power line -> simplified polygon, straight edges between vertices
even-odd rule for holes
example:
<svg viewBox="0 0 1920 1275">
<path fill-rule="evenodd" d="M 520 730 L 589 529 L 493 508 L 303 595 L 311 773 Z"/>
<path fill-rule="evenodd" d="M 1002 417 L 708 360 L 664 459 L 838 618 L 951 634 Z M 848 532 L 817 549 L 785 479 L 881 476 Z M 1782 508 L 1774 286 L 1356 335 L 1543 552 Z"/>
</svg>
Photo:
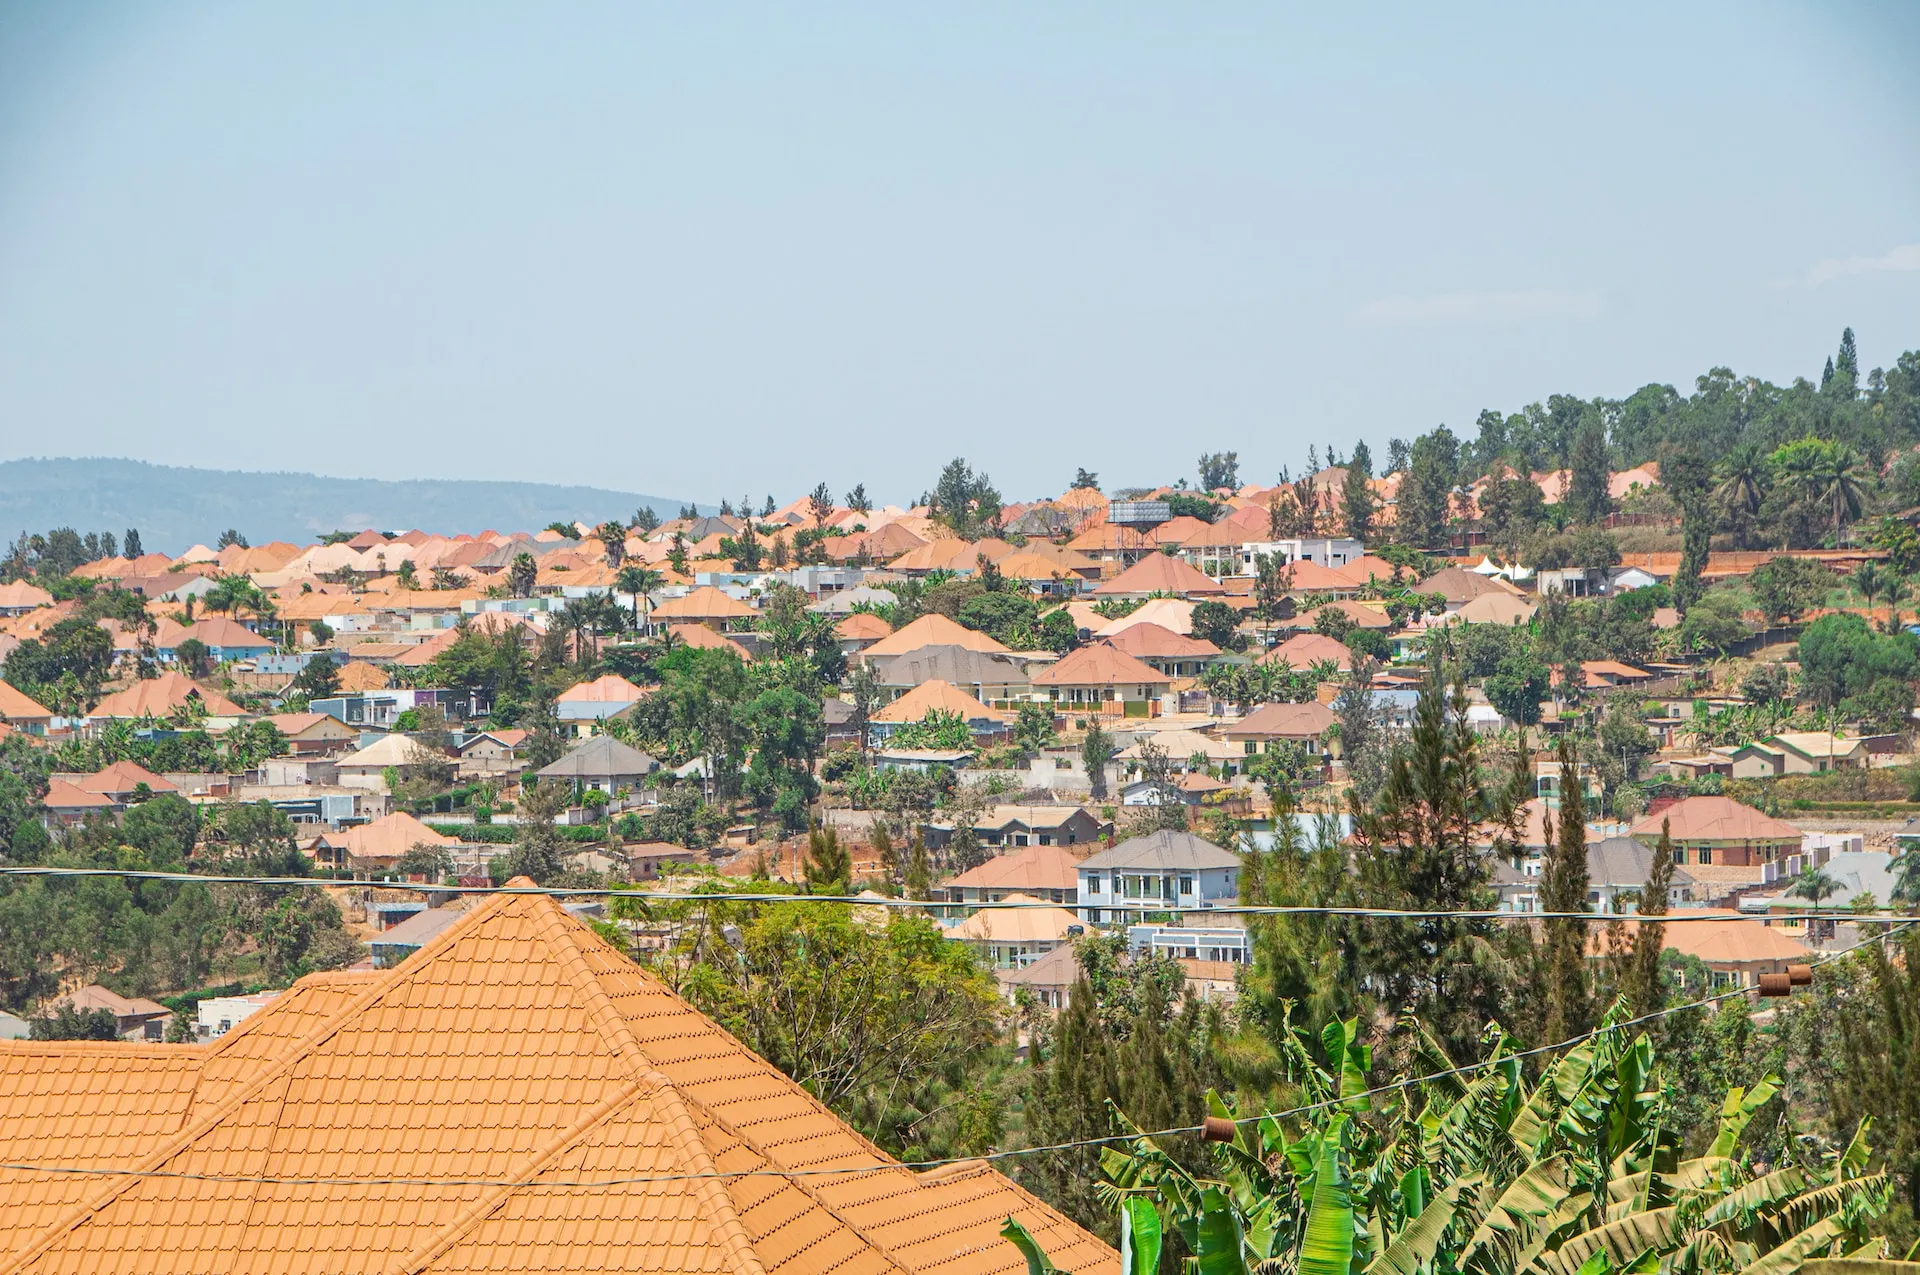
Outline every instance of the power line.
<svg viewBox="0 0 1920 1275">
<path fill-rule="evenodd" d="M 115 877 L 126 880 L 281 888 L 376 889 L 465 896 L 532 895 L 565 898 L 624 898 L 646 903 L 731 903 L 754 904 L 829 903 L 868 907 L 920 910 L 963 907 L 970 910 L 1077 909 L 1136 914 L 1197 913 L 1228 915 L 1403 920 L 1435 919 L 1521 921 L 1560 919 L 1601 924 L 1630 920 L 1679 924 L 1695 922 L 1817 920 L 1902 926 L 1913 918 L 1880 910 L 1870 913 L 1839 909 L 1777 914 L 1755 914 L 1691 911 L 1661 914 L 1485 910 L 1432 910 L 1303 905 L 1212 904 L 1202 907 L 1169 900 L 1061 904 L 1043 900 L 937 901 L 870 895 L 804 895 L 758 892 L 679 892 L 610 887 L 476 886 L 326 878 L 196 874 L 113 868 L 21 865 L 0 867 L 0 877 L 47 878 Z"/>
<path fill-rule="evenodd" d="M 92 1168 L 0 1161 L 0 1171 L 72 1176 L 149 1178 L 234 1184 L 359 1187 L 452 1187 L 590 1189 L 719 1179 L 835 1177 L 900 1170 L 921 1172 L 978 1162 L 994 1162 L 1133 1141 L 1204 1133 L 1204 1126 L 1185 1126 L 1080 1139 L 1037 1147 L 1014 1148 L 965 1157 L 816 1169 L 764 1169 L 559 1180 L 468 1178 L 354 1178 L 211 1174 L 155 1169 Z M 1752 994 L 1756 987 L 1735 987 L 1691 1001 L 1603 1025 L 1553 1044 L 1535 1047 L 1281 1110 L 1234 1118 L 1234 1125 L 1256 1124 L 1266 1119 L 1283 1120 L 1364 1098 L 1372 1098 L 1527 1058 L 1565 1050 L 1599 1037 Z M 1893 935 L 1891 931 L 1815 957 L 1809 964 L 1822 967 Z M 1907 918 L 1902 928 L 1920 925 L 1920 920 Z"/>
</svg>

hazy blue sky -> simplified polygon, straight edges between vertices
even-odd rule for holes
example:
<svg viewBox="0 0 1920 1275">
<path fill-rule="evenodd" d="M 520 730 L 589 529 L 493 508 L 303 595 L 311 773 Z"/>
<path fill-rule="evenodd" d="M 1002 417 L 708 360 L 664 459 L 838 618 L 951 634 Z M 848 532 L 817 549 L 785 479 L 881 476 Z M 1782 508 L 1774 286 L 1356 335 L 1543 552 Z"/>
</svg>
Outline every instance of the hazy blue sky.
<svg viewBox="0 0 1920 1275">
<path fill-rule="evenodd" d="M 1308 444 L 1373 442 L 1559 393 L 1622 395 L 1652 379 L 1680 385 L 1717 363 L 1778 380 L 1815 375 L 1849 322 L 1869 368 L 1920 344 L 1920 5 L 1738 3 L 1471 6 L 1073 5 L 77 4 L 0 7 L 0 456 L 89 455 L 351 475 L 569 480 L 704 500 L 863 482 L 880 498 L 912 499 L 956 452 L 988 471 L 1010 498 L 1058 490 L 1082 463 L 1113 485 L 1191 475 L 1201 449 L 1236 447 L 1249 479 L 1302 463 Z"/>
</svg>

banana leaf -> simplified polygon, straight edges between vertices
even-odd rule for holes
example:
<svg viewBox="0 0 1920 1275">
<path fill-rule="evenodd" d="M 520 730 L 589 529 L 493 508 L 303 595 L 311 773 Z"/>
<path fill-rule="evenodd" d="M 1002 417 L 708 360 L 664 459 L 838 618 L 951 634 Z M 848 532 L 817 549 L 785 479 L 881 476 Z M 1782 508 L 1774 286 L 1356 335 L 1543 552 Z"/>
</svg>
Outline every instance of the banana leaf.
<svg viewBox="0 0 1920 1275">
<path fill-rule="evenodd" d="M 1123 1202 L 1120 1211 L 1120 1231 L 1121 1275 L 1158 1275 L 1162 1241 L 1162 1225 L 1159 1213 L 1151 1201 L 1141 1197 L 1132 1197 Z"/>
<path fill-rule="evenodd" d="M 1550 1275 L 1573 1275 L 1584 1263 L 1603 1251 L 1614 1265 L 1620 1265 L 1635 1259 L 1648 1250 L 1663 1254 L 1678 1248 L 1683 1239 L 1678 1209 L 1669 1207 L 1633 1214 L 1571 1237 L 1540 1262 L 1540 1269 Z"/>
<path fill-rule="evenodd" d="M 1367 1088 L 1366 1072 L 1371 1068 L 1371 1048 L 1359 1043 L 1358 1018 L 1343 1022 L 1331 1021 L 1322 1029 L 1322 1041 L 1329 1069 L 1338 1073 L 1337 1094 L 1343 1107 L 1358 1114 L 1370 1111 L 1370 1101 L 1364 1094 Z"/>
<path fill-rule="evenodd" d="M 1846 1151 L 1840 1156 L 1836 1166 L 1836 1179 L 1843 1180 L 1857 1176 L 1864 1171 L 1870 1156 L 1870 1149 L 1867 1136 L 1873 1123 L 1873 1117 L 1863 1117 Z"/>
<path fill-rule="evenodd" d="M 1734 1250 L 1725 1237 L 1713 1230 L 1699 1230 L 1686 1243 L 1667 1258 L 1665 1264 L 1667 1275 L 1703 1275 L 1708 1272 L 1726 1272 L 1736 1269 L 1739 1263 Z"/>
<path fill-rule="evenodd" d="M 1884 1172 L 1827 1184 L 1798 1194 L 1782 1202 L 1772 1221 L 1780 1233 L 1793 1233 L 1804 1229 L 1823 1217 L 1837 1217 L 1843 1225 L 1850 1227 L 1855 1217 L 1862 1212 L 1875 1217 L 1884 1211 L 1890 1183 Z"/>
<path fill-rule="evenodd" d="M 1028 1275 L 1067 1275 L 1054 1266 L 1024 1226 L 1009 1215 L 1001 1233 L 1002 1237 L 1014 1244 L 1026 1260 Z"/>
<path fill-rule="evenodd" d="M 1534 1165 L 1507 1185 L 1474 1229 L 1455 1261 L 1461 1271 L 1509 1272 L 1525 1268 L 1516 1256 L 1548 1231 L 1551 1217 L 1569 1202 L 1565 1159 L 1557 1154 Z"/>
<path fill-rule="evenodd" d="M 1736 1086 L 1729 1089 L 1721 1112 L 1717 1137 L 1706 1154 L 1711 1157 L 1723 1158 L 1731 1157 L 1739 1138 L 1753 1117 L 1778 1091 L 1780 1083 L 1778 1076 L 1769 1074 L 1749 1088 Z"/>
<path fill-rule="evenodd" d="M 1789 1166 L 1744 1184 L 1715 1201 L 1701 1217 L 1700 1226 L 1711 1227 L 1731 1222 L 1743 1230 L 1755 1218 L 1806 1189 L 1809 1183 L 1805 1173 L 1797 1167 Z"/>
<path fill-rule="evenodd" d="M 1418 1275 L 1430 1268 L 1454 1220 L 1461 1194 L 1478 1188 L 1482 1180 L 1477 1175 L 1456 1181 L 1435 1195 L 1384 1251 L 1366 1267 L 1367 1275 Z"/>
<path fill-rule="evenodd" d="M 1742 1269 L 1741 1275 L 1787 1275 L 1798 1270 L 1807 1258 L 1817 1255 L 1844 1236 L 1844 1228 L 1836 1219 L 1829 1217 L 1794 1235 Z"/>
<path fill-rule="evenodd" d="M 1202 1194 L 1199 1217 L 1192 1246 L 1195 1255 L 1192 1268 L 1199 1275 L 1247 1275 L 1240 1228 L 1230 1202 L 1217 1188 L 1209 1187 Z"/>
<path fill-rule="evenodd" d="M 1337 1116 L 1322 1135 L 1319 1159 L 1315 1170 L 1313 1190 L 1300 1250 L 1298 1275 L 1349 1275 L 1354 1253 L 1355 1228 L 1347 1168 L 1343 1155 L 1347 1116 Z"/>
</svg>

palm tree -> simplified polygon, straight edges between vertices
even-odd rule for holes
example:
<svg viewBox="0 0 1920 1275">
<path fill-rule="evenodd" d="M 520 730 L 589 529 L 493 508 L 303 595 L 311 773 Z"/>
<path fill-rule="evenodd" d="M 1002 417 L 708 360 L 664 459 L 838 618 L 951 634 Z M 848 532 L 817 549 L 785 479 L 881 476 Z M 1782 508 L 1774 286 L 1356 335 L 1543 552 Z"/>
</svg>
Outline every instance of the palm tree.
<svg viewBox="0 0 1920 1275">
<path fill-rule="evenodd" d="M 1884 631 L 1890 634 L 1897 633 L 1902 629 L 1901 605 L 1911 597 L 1910 582 L 1895 571 L 1884 571 L 1880 594 L 1889 604 L 1889 614 L 1883 625 Z"/>
<path fill-rule="evenodd" d="M 1843 518 L 1850 521 L 1859 517 L 1864 507 L 1866 471 L 1857 454 L 1849 445 L 1835 443 L 1823 449 L 1814 471 L 1817 475 L 1822 499 L 1832 507 L 1834 546 L 1839 547 Z"/>
<path fill-rule="evenodd" d="M 1912 907 L 1920 904 L 1920 848 L 1909 848 L 1889 865 L 1896 884 L 1889 898 L 1893 904 Z"/>
<path fill-rule="evenodd" d="M 1889 573 L 1872 560 L 1860 564 L 1852 575 L 1851 582 L 1865 600 L 1870 624 L 1872 619 L 1873 604 L 1875 597 L 1883 594 L 1890 578 Z"/>
<path fill-rule="evenodd" d="M 1809 899 L 1817 915 L 1824 899 L 1840 892 L 1841 884 L 1821 868 L 1816 867 L 1803 873 L 1786 892 L 1788 897 Z"/>
<path fill-rule="evenodd" d="M 1760 513 L 1772 476 L 1766 454 L 1757 443 L 1747 442 L 1739 445 L 1726 457 L 1718 471 L 1720 482 L 1714 493 L 1717 500 L 1728 513 L 1734 516 L 1736 547 L 1745 547 L 1746 529 Z"/>
<path fill-rule="evenodd" d="M 609 566 L 618 568 L 624 558 L 627 527 L 617 520 L 609 520 L 596 528 L 595 534 L 603 543 L 606 560 Z"/>
<path fill-rule="evenodd" d="M 616 588 L 632 597 L 633 628 L 640 632 L 644 623 L 641 613 L 641 606 L 644 601 L 650 614 L 651 601 L 647 595 L 663 586 L 665 582 L 664 574 L 655 569 L 639 565 L 630 564 L 620 568 L 616 578 Z"/>
</svg>

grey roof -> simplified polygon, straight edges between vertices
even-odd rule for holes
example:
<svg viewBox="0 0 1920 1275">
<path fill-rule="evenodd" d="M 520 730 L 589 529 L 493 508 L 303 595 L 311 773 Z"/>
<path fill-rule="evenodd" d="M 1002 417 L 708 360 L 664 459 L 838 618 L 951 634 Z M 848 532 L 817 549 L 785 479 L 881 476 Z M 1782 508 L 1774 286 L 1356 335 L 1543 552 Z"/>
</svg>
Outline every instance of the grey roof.
<svg viewBox="0 0 1920 1275">
<path fill-rule="evenodd" d="M 1835 899 L 1849 899 L 1861 893 L 1872 893 L 1883 906 L 1888 903 L 1898 883 L 1890 867 L 1894 858 L 1884 852 L 1835 852 L 1821 869 L 1842 886 Z"/>
<path fill-rule="evenodd" d="M 879 661 L 876 671 L 878 681 L 885 686 L 915 687 L 929 680 L 939 679 L 961 688 L 974 685 L 1031 685 L 1026 661 L 1008 655 L 973 651 L 957 645 L 939 645 L 926 647 Z"/>
<path fill-rule="evenodd" d="M 1184 870 L 1236 868 L 1242 865 L 1241 857 L 1188 832 L 1161 830 L 1142 836 L 1134 837 L 1114 847 L 1083 860 L 1079 866 L 1082 871 L 1123 868 L 1150 868 Z"/>
<path fill-rule="evenodd" d="M 423 909 L 402 922 L 375 936 L 370 942 L 372 946 L 408 946 L 417 948 L 424 945 L 443 930 L 466 915 L 465 909 L 442 906 Z"/>
<path fill-rule="evenodd" d="M 599 779 L 628 776 L 643 776 L 658 768 L 658 762 L 649 755 L 631 747 L 608 735 L 596 735 L 577 745 L 565 755 L 536 773 L 542 777 L 574 779 Z"/>
<path fill-rule="evenodd" d="M 1616 836 L 1589 843 L 1586 848 L 1589 881 L 1592 886 L 1630 889 L 1644 886 L 1650 871 L 1653 855 L 1653 849 L 1630 837 Z M 1677 886 L 1691 885 L 1695 879 L 1682 868 L 1677 866 L 1672 869 L 1672 885 Z"/>
<path fill-rule="evenodd" d="M 1082 976 L 1074 944 L 1068 942 L 1060 944 L 1024 968 L 997 972 L 998 981 L 1005 984 L 1050 987 L 1070 987 Z"/>
<path fill-rule="evenodd" d="M 863 584 L 851 589 L 829 594 L 808 606 L 806 611 L 817 614 L 843 615 L 851 614 L 856 606 L 863 602 L 875 605 L 893 604 L 898 599 L 892 591 Z"/>
</svg>

